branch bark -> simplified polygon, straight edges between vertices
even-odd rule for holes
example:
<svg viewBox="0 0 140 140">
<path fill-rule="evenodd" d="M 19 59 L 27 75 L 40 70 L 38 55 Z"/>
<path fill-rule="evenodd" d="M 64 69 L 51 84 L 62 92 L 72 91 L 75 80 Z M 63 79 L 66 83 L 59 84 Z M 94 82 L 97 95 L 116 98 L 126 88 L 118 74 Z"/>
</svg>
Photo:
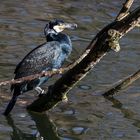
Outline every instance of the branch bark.
<svg viewBox="0 0 140 140">
<path fill-rule="evenodd" d="M 106 53 L 112 49 L 113 50 L 118 51 L 119 45 L 118 40 L 123 36 L 135 27 L 140 21 L 140 7 L 136 9 L 130 14 L 119 21 L 115 20 L 115 21 L 108 25 L 99 32 L 91 42 L 87 48 L 86 51 L 88 51 L 84 57 L 73 67 L 69 70 L 58 80 L 53 84 L 55 85 L 50 86 L 47 93 L 43 96 L 36 100 L 30 105 L 26 108 L 28 109 L 37 112 L 42 112 L 50 109 L 65 98 L 66 95 L 79 81 L 84 78 L 87 74 L 100 60 Z"/>
<path fill-rule="evenodd" d="M 34 79 L 46 76 L 53 76 L 53 75 L 62 73 L 67 70 L 68 70 L 68 68 L 64 68 L 62 69 L 61 67 L 60 69 L 53 71 L 44 71 L 40 73 L 32 75 L 31 75 L 24 77 L 16 79 L 9 80 L 0 82 L 0 86 L 10 84 L 17 84 L 21 83 L 25 81 L 30 81 Z"/>
<path fill-rule="evenodd" d="M 130 10 L 131 7 L 134 1 L 135 0 L 126 0 L 126 2 L 124 3 L 122 8 L 116 18 L 117 21 L 120 21 L 121 20 L 129 14 Z"/>
</svg>

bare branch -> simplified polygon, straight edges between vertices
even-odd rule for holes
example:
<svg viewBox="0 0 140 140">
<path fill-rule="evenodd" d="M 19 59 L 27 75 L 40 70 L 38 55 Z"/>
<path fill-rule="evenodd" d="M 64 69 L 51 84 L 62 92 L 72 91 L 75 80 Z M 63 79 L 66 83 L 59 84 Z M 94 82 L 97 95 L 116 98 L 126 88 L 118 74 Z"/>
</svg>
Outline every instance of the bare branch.
<svg viewBox="0 0 140 140">
<path fill-rule="evenodd" d="M 68 69 L 69 68 L 64 68 L 62 69 L 61 67 L 60 69 L 53 71 L 44 71 L 38 74 L 28 76 L 17 79 L 14 79 L 0 82 L 0 86 L 10 84 L 16 84 L 21 83 L 25 81 L 30 81 L 34 79 L 46 76 L 52 76 L 53 75 L 62 73 Z"/>
<path fill-rule="evenodd" d="M 126 88 L 138 79 L 140 78 L 140 70 L 139 70 L 127 78 L 117 85 L 109 90 L 102 95 L 107 96 L 112 96 L 116 93 L 117 93 L 121 90 L 125 89 Z"/>
<path fill-rule="evenodd" d="M 126 2 L 124 3 L 122 8 L 116 18 L 116 21 L 119 21 L 126 17 L 128 15 L 130 11 L 131 5 L 133 4 L 134 0 L 126 0 Z"/>
</svg>

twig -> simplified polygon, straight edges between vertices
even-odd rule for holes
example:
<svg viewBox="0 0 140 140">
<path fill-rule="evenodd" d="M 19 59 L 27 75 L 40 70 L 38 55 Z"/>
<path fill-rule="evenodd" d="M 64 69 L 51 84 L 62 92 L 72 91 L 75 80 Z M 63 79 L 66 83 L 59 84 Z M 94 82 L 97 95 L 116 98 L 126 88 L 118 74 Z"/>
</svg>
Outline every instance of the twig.
<svg viewBox="0 0 140 140">
<path fill-rule="evenodd" d="M 52 76 L 53 75 L 62 73 L 68 69 L 66 68 L 61 69 L 63 68 L 60 68 L 60 69 L 53 71 L 44 71 L 38 74 L 31 75 L 24 77 L 16 79 L 9 80 L 0 82 L 0 86 L 10 84 L 16 84 L 21 83 L 25 81 L 30 81 L 34 79 L 46 76 Z"/>
<path fill-rule="evenodd" d="M 88 49 L 79 57 L 80 58 L 75 61 L 75 62 L 64 68 L 61 68 L 54 71 L 42 71 L 42 72 L 37 74 L 31 75 L 24 77 L 16 79 L 9 80 L 0 82 L 0 86 L 10 84 L 16 84 L 21 83 L 25 81 L 30 81 L 35 79 L 38 78 L 46 76 L 52 76 L 57 74 L 61 74 L 64 73 L 64 72 L 69 70 L 70 69 L 71 69 L 76 65 L 89 53 L 90 49 Z"/>
<path fill-rule="evenodd" d="M 122 8 L 116 18 L 116 21 L 120 21 L 127 16 L 130 12 L 131 5 L 133 4 L 134 0 L 126 0 L 126 2 L 124 3 Z"/>
<path fill-rule="evenodd" d="M 109 90 L 102 95 L 105 96 L 112 96 L 117 93 L 121 90 L 125 89 L 126 88 L 138 79 L 140 78 L 140 70 L 139 70 L 127 78 L 117 85 Z"/>
</svg>

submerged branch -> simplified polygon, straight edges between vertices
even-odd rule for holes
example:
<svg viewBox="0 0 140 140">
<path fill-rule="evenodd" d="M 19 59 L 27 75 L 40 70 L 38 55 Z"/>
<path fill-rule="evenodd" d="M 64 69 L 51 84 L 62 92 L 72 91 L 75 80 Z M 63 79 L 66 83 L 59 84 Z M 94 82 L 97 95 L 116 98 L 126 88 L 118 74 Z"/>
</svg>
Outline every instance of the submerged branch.
<svg viewBox="0 0 140 140">
<path fill-rule="evenodd" d="M 126 88 L 138 79 L 140 78 L 140 70 L 139 70 L 127 78 L 117 85 L 109 90 L 102 95 L 105 96 L 112 96 L 117 93 L 121 90 L 125 89 Z"/>
<path fill-rule="evenodd" d="M 125 17 L 120 21 L 115 21 L 108 25 L 99 32 L 91 42 L 87 48 L 86 50 L 90 49 L 89 50 L 89 52 L 82 59 L 78 59 L 81 60 L 77 64 L 62 75 L 62 77 L 55 82 L 54 85 L 50 86 L 47 93 L 43 96 L 36 100 L 30 105 L 27 108 L 27 109 L 38 112 L 42 112 L 50 109 L 65 98 L 67 94 L 81 79 L 85 77 L 90 70 L 99 62 L 104 55 L 106 55 L 108 51 L 113 50 L 118 51 L 120 48 L 119 43 L 119 39 L 135 27 L 139 23 L 140 17 L 140 7 L 139 7 L 133 11 L 132 12 L 132 13 Z"/>
</svg>

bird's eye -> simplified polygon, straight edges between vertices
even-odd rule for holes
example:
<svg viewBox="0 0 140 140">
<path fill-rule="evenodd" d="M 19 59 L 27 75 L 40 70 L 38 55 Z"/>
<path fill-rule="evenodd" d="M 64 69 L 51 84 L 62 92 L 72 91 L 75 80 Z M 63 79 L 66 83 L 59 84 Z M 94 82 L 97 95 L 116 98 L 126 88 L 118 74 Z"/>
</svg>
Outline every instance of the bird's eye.
<svg viewBox="0 0 140 140">
<path fill-rule="evenodd" d="M 64 24 L 60 23 L 59 22 L 59 26 L 62 26 Z"/>
</svg>

